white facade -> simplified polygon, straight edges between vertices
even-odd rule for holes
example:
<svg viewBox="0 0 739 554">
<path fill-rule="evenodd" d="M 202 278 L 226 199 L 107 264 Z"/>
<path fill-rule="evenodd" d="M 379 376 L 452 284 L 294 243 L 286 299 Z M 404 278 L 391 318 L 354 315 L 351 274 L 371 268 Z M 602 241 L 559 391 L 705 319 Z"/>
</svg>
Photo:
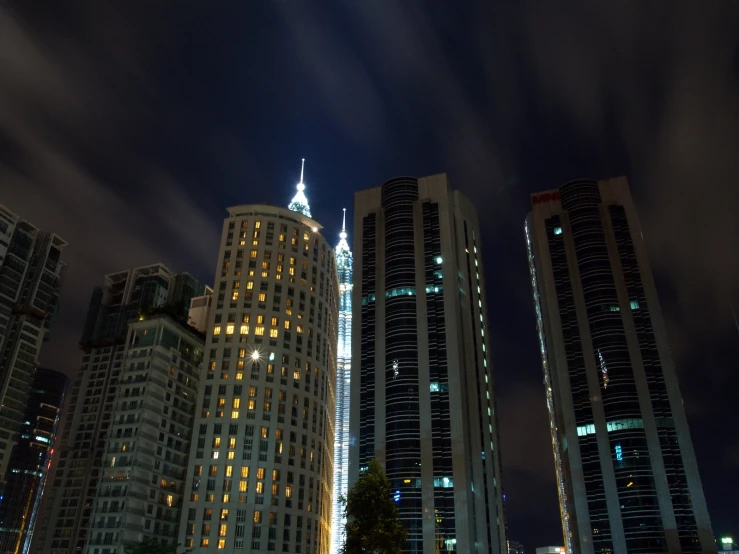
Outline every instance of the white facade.
<svg viewBox="0 0 739 554">
<path fill-rule="evenodd" d="M 206 287 L 205 295 L 193 298 L 190 307 L 188 314 L 188 324 L 192 326 L 200 332 L 206 333 L 212 301 L 212 296 L 213 292 L 210 287 Z"/>
<path fill-rule="evenodd" d="M 328 554 L 331 510 L 338 303 L 339 296 L 335 254 L 320 232 L 320 225 L 301 213 L 263 204 L 231 207 L 224 222 L 205 348 L 205 376 L 198 394 L 198 407 L 187 479 L 188 484 L 178 540 L 192 554 L 211 552 L 247 553 L 298 552 L 305 554 Z"/>
<path fill-rule="evenodd" d="M 336 385 L 336 414 L 334 448 L 334 477 L 331 554 L 339 554 L 345 540 L 345 531 L 346 519 L 343 515 L 343 508 L 340 502 L 341 496 L 345 497 L 348 491 L 350 431 L 349 427 L 350 407 L 352 312 L 352 287 L 353 257 L 347 241 L 346 224 L 346 210 L 344 210 L 344 218 L 339 242 L 336 248 L 337 267 L 339 278 L 339 290 L 340 294 L 339 305 L 337 362 Z"/>
</svg>

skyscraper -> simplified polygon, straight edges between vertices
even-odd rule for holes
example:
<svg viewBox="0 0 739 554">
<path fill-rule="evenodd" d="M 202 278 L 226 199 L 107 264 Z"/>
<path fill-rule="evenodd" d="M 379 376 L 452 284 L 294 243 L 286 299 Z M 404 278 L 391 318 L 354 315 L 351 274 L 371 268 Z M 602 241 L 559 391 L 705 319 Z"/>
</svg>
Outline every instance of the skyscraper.
<svg viewBox="0 0 739 554">
<path fill-rule="evenodd" d="M 347 520 L 343 517 L 340 498 L 348 493 L 350 432 L 349 428 L 350 406 L 352 310 L 352 280 L 353 262 L 352 253 L 347 242 L 346 221 L 346 209 L 344 215 L 340 240 L 335 250 L 339 280 L 339 295 L 338 340 L 336 382 L 336 409 L 334 451 L 334 475 L 331 554 L 338 554 L 345 541 L 344 531 Z"/>
<path fill-rule="evenodd" d="M 133 322 L 129 326 L 119 385 L 114 405 L 90 521 L 87 552 L 91 554 L 124 554 L 125 545 L 139 544 L 146 537 L 162 543 L 174 543 L 181 513 L 197 392 L 201 380 L 204 337 L 182 321 L 165 314 L 156 314 Z"/>
<path fill-rule="evenodd" d="M 0 502 L 0 552 L 22 554 L 30 552 L 33 531 L 35 526 L 53 451 L 57 428 L 69 379 L 63 373 L 43 368 L 38 368 L 35 375 L 19 440 L 12 452 L 6 477 L 7 486 Z"/>
<path fill-rule="evenodd" d="M 194 553 L 217 552 L 249 553 L 298 552 L 305 554 L 328 554 L 329 544 L 333 457 L 338 302 L 339 296 L 335 254 L 320 232 L 320 225 L 308 217 L 309 209 L 305 199 L 296 211 L 264 204 L 233 206 L 224 222 L 205 348 L 205 383 L 200 387 L 188 475 L 187 501 L 184 506 L 178 541 Z M 302 179 L 298 191 L 304 197 Z"/>
<path fill-rule="evenodd" d="M 48 337 L 51 321 L 57 310 L 61 279 L 66 264 L 60 258 L 66 242 L 54 233 L 44 232 L 0 204 L 0 495 L 4 486 L 9 459 L 24 418 L 42 344 Z"/>
<path fill-rule="evenodd" d="M 392 485 L 402 520 L 410 532 L 407 551 L 416 554 L 457 551 L 466 552 L 502 553 L 506 551 L 502 503 L 494 384 L 490 354 L 487 306 L 479 227 L 475 208 L 465 196 L 451 188 L 445 174 L 421 178 L 397 177 L 379 187 L 355 193 L 355 258 L 352 347 L 350 485 L 373 457 L 382 463 Z"/>
<path fill-rule="evenodd" d="M 38 551 L 47 554 L 78 553 L 86 549 L 92 508 L 102 470 L 102 463 L 123 367 L 129 323 L 161 310 L 180 320 L 187 321 L 190 298 L 203 294 L 204 286 L 187 273 L 175 274 L 161 263 L 107 275 L 104 287 L 96 287 L 93 292 L 80 344 L 83 354 L 82 363 L 74 381 L 70 398 L 70 411 L 63 426 L 59 448 L 60 456 L 41 532 Z"/>
<path fill-rule="evenodd" d="M 717 552 L 658 299 L 636 210 L 625 178 L 600 181 L 582 180 L 568 183 L 560 188 L 532 195 L 533 208 L 526 221 L 526 234 L 565 542 L 568 552 L 630 554 L 668 552 L 672 554 Z"/>
</svg>

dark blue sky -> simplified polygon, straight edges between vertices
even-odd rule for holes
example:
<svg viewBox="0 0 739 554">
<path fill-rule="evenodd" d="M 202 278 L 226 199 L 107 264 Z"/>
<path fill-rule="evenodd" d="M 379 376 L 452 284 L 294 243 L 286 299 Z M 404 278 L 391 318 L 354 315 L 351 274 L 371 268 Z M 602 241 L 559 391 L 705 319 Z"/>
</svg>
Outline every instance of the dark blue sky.
<svg viewBox="0 0 739 554">
<path fill-rule="evenodd" d="M 571 178 L 629 175 L 657 277 L 715 533 L 737 532 L 739 437 L 734 399 L 738 388 L 739 333 L 729 304 L 739 305 L 739 180 L 739 6 L 734 2 L 532 2 L 377 0 L 149 1 L 5 2 L 0 9 L 0 201 L 41 226 L 56 231 L 70 242 L 62 311 L 42 361 L 72 374 L 81 359 L 76 346 L 91 289 L 105 273 L 160 261 L 212 283 L 220 225 L 227 205 L 256 202 L 286 204 L 293 194 L 301 157 L 306 157 L 306 181 L 313 214 L 333 237 L 339 232 L 342 207 L 352 208 L 354 191 L 378 185 L 395 175 L 444 173 L 478 205 L 482 226 L 511 537 L 532 548 L 562 542 L 523 235 L 529 192 L 556 187 Z"/>
</svg>

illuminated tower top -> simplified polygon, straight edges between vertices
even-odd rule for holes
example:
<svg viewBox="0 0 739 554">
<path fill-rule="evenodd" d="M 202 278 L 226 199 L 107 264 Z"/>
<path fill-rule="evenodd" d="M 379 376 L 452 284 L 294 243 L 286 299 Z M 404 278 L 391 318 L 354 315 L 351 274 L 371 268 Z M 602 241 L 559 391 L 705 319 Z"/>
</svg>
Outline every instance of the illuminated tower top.
<svg viewBox="0 0 739 554">
<path fill-rule="evenodd" d="M 303 179 L 304 171 L 304 166 L 305 158 L 302 159 L 300 180 L 297 186 L 297 192 L 288 206 L 290 210 L 298 212 L 308 217 L 312 217 L 311 214 L 307 198 L 304 192 L 305 186 Z"/>
<path fill-rule="evenodd" d="M 350 250 L 347 240 L 346 223 L 346 210 L 344 207 L 343 212 L 343 217 L 342 230 L 340 234 L 340 240 L 336 248 L 336 252 L 337 256 L 341 253 L 349 252 Z"/>
</svg>

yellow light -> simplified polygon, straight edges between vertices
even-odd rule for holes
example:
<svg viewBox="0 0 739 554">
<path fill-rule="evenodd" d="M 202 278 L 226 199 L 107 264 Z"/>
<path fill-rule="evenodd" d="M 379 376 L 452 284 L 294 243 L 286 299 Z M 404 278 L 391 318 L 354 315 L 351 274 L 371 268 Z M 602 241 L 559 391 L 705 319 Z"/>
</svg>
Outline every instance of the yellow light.
<svg viewBox="0 0 739 554">
<path fill-rule="evenodd" d="M 254 350 L 251 355 L 252 360 L 255 361 L 259 360 L 260 356 L 259 352 L 256 350 Z"/>
<path fill-rule="evenodd" d="M 631 487 L 634 483 L 632 482 L 634 481 L 630 482 L 627 484 L 627 487 Z"/>
<path fill-rule="evenodd" d="M 408 484 L 411 483 L 411 479 L 404 479 L 404 484 Z"/>
</svg>

